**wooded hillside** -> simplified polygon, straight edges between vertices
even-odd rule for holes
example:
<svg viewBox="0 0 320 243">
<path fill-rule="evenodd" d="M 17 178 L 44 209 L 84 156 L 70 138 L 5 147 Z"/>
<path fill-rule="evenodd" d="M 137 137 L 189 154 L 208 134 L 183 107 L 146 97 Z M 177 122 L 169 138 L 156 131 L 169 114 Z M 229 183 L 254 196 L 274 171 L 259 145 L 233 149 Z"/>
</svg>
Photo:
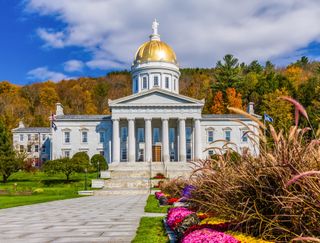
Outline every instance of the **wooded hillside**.
<svg viewBox="0 0 320 243">
<path fill-rule="evenodd" d="M 293 124 L 293 111 L 291 105 L 284 101 L 276 99 L 282 95 L 288 95 L 300 101 L 306 108 L 309 113 L 313 127 L 318 128 L 320 113 L 320 62 L 309 62 L 308 58 L 304 57 L 284 68 L 277 68 L 269 61 L 263 67 L 256 60 L 249 64 L 239 63 L 237 59 L 231 55 L 226 55 L 223 60 L 218 62 L 214 68 L 210 69 L 195 68 L 181 69 L 180 88 L 180 93 L 194 98 L 201 99 L 205 98 L 206 102 L 202 113 L 228 113 L 227 106 L 239 107 L 245 109 L 249 101 L 254 101 L 257 114 L 268 113 L 275 121 L 274 125 L 278 128 L 287 128 Z M 48 116 L 55 110 L 55 102 L 61 102 L 64 106 L 66 114 L 109 114 L 108 99 L 116 99 L 132 93 L 130 72 L 125 71 L 108 73 L 105 77 L 94 78 L 86 77 L 73 80 L 66 80 L 56 83 L 50 81 L 22 86 L 13 85 L 8 81 L 0 82 L 0 117 L 10 129 L 17 127 L 19 120 L 23 119 L 27 126 L 49 126 Z"/>
</svg>

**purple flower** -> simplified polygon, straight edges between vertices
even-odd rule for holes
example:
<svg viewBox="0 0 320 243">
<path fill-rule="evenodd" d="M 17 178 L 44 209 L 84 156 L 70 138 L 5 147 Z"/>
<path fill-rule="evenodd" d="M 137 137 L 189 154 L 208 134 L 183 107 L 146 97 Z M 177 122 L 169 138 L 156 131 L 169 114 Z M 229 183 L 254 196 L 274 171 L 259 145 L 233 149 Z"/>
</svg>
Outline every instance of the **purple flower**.
<svg viewBox="0 0 320 243">
<path fill-rule="evenodd" d="M 191 198 L 191 194 L 193 189 L 194 191 L 195 187 L 191 185 L 186 185 L 188 186 L 185 186 L 182 192 L 182 197 L 186 199 L 187 199 Z"/>
</svg>

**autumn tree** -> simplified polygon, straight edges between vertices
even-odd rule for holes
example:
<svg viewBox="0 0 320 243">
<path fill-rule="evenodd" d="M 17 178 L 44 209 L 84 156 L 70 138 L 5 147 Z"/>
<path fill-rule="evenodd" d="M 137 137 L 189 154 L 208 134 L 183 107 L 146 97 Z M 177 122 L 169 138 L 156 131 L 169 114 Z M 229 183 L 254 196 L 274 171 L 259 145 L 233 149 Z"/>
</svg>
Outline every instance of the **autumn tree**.
<svg viewBox="0 0 320 243">
<path fill-rule="evenodd" d="M 221 91 L 217 91 L 219 92 L 216 92 L 213 99 L 213 103 L 211 107 L 211 113 L 216 114 L 221 114 L 225 113 L 225 109 L 223 97 L 223 93 Z"/>
<path fill-rule="evenodd" d="M 227 88 L 226 93 L 226 101 L 227 107 L 232 107 L 242 109 L 242 101 L 241 94 L 238 92 L 237 92 L 235 88 Z"/>
<path fill-rule="evenodd" d="M 289 94 L 287 90 L 283 89 L 279 90 L 278 89 L 273 92 L 268 94 L 263 95 L 262 109 L 261 107 L 262 113 L 266 113 L 273 118 L 274 121 L 273 126 L 278 130 L 283 129 L 288 130 L 291 125 L 293 125 L 293 118 L 292 107 L 290 103 L 286 101 L 279 99 L 280 96 L 288 96 Z"/>
</svg>

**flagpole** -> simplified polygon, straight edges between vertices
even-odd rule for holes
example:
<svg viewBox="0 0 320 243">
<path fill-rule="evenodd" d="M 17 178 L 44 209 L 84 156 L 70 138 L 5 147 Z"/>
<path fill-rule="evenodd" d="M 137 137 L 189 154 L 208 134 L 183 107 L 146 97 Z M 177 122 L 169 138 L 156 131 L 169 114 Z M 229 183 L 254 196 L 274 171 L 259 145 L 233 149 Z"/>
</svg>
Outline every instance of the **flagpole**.
<svg viewBox="0 0 320 243">
<path fill-rule="evenodd" d="M 265 114 L 267 113 L 264 112 L 263 118 L 264 124 L 264 128 L 265 126 L 264 131 L 265 145 L 265 152 L 267 148 L 267 144 L 266 131 L 266 125 Z"/>
</svg>

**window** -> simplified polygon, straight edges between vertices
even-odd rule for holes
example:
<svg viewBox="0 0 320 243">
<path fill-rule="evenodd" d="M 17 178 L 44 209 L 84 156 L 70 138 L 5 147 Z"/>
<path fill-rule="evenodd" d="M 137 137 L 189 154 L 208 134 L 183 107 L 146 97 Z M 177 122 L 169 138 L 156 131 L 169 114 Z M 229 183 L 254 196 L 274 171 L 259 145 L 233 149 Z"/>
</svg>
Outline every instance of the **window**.
<svg viewBox="0 0 320 243">
<path fill-rule="evenodd" d="M 39 137 L 39 135 L 37 134 L 35 134 L 35 141 L 38 141 Z"/>
<path fill-rule="evenodd" d="M 165 77 L 165 88 L 167 88 L 168 90 L 169 86 L 169 77 Z"/>
<path fill-rule="evenodd" d="M 144 142 L 144 128 L 138 128 L 138 142 Z"/>
<path fill-rule="evenodd" d="M 20 141 L 23 141 L 24 139 L 24 135 L 22 134 L 20 134 Z"/>
<path fill-rule="evenodd" d="M 225 133 L 225 140 L 229 142 L 230 140 L 231 142 L 231 131 L 230 130 L 226 130 Z"/>
<path fill-rule="evenodd" d="M 63 154 L 65 156 L 63 157 L 70 158 L 70 150 L 65 150 Z"/>
<path fill-rule="evenodd" d="M 214 153 L 214 151 L 212 150 L 208 150 L 208 153 L 209 157 L 212 157 Z"/>
<path fill-rule="evenodd" d="M 207 133 L 207 139 L 208 143 L 212 143 L 214 140 L 214 131 L 212 130 L 208 130 Z"/>
<path fill-rule="evenodd" d="M 83 131 L 82 134 L 82 143 L 87 143 L 88 141 L 88 132 L 87 131 Z"/>
<path fill-rule="evenodd" d="M 103 156 L 104 156 L 105 152 L 104 154 L 104 151 L 100 151 L 99 154 Z"/>
<path fill-rule="evenodd" d="M 31 134 L 26 135 L 28 136 L 28 141 L 31 141 Z"/>
<path fill-rule="evenodd" d="M 175 142 L 175 128 L 170 128 L 169 131 L 169 138 L 170 144 Z"/>
<path fill-rule="evenodd" d="M 42 146 L 42 152 L 45 153 L 46 151 L 46 147 L 44 146 Z"/>
<path fill-rule="evenodd" d="M 146 89 L 148 88 L 147 80 L 147 77 L 143 77 L 143 82 L 142 86 L 144 86 L 141 88 Z"/>
<path fill-rule="evenodd" d="M 66 143 L 70 143 L 70 132 L 64 132 L 64 142 Z"/>
<path fill-rule="evenodd" d="M 27 145 L 27 152 L 31 152 L 32 150 L 32 146 L 31 145 Z"/>
<path fill-rule="evenodd" d="M 159 86 L 159 77 L 158 76 L 154 76 L 154 86 Z"/>
<path fill-rule="evenodd" d="M 136 78 L 134 78 L 134 91 L 135 93 L 138 92 L 138 79 Z"/>
<path fill-rule="evenodd" d="M 154 144 L 158 142 L 160 142 L 159 132 L 159 128 L 153 128 L 153 144 Z"/>
<path fill-rule="evenodd" d="M 174 79 L 173 82 L 173 89 L 176 90 L 176 79 Z"/>
<path fill-rule="evenodd" d="M 127 152 L 126 148 L 122 148 L 121 151 L 121 160 L 127 160 Z"/>
<path fill-rule="evenodd" d="M 186 127 L 186 141 L 187 143 L 191 143 L 191 139 L 192 131 L 191 127 Z"/>
<path fill-rule="evenodd" d="M 43 134 L 42 136 L 42 140 L 45 141 L 46 139 L 46 134 Z"/>
<path fill-rule="evenodd" d="M 20 145 L 20 152 L 24 152 L 24 145 Z"/>
<path fill-rule="evenodd" d="M 127 140 L 127 135 L 128 137 L 127 131 L 127 127 L 121 127 L 121 142 L 126 142 Z"/>
<path fill-rule="evenodd" d="M 243 143 L 247 143 L 248 141 L 248 131 L 244 130 L 241 132 L 241 140 Z"/>
<path fill-rule="evenodd" d="M 35 145 L 35 152 L 39 152 L 39 145 Z"/>
<path fill-rule="evenodd" d="M 100 143 L 104 143 L 105 141 L 105 133 L 104 132 L 100 132 L 99 135 L 100 136 L 99 139 Z"/>
</svg>

